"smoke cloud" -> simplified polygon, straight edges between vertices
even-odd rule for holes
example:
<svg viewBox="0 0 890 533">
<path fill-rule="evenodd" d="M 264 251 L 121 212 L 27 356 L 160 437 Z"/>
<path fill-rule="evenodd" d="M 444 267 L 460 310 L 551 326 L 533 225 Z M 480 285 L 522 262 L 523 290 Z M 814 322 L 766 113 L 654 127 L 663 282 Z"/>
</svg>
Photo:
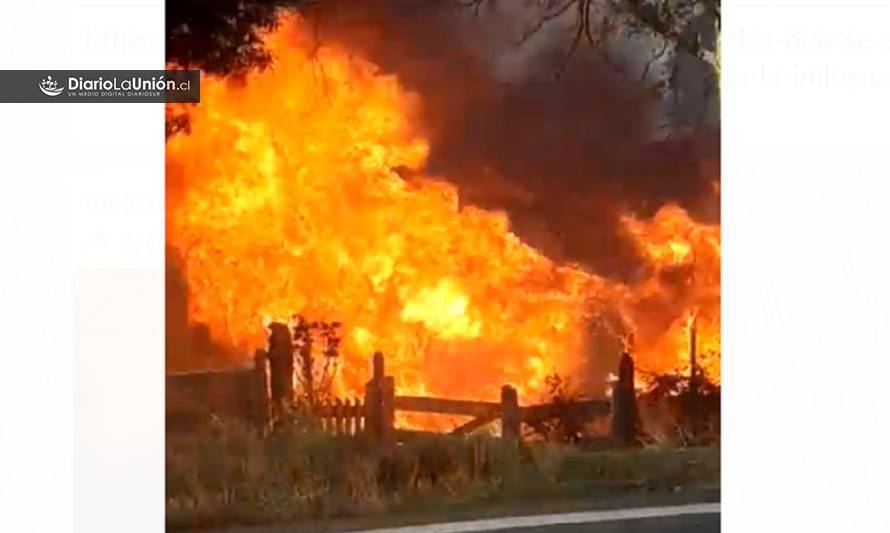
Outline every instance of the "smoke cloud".
<svg viewBox="0 0 890 533">
<path fill-rule="evenodd" d="M 570 29 L 567 22 L 544 28 L 539 36 L 517 45 L 526 19 L 521 2 L 492 4 L 497 8 L 475 13 L 452 2 L 422 2 L 407 0 L 374 0 L 362 3 L 334 1 L 312 15 L 320 44 L 333 40 L 360 50 L 387 73 L 395 74 L 406 87 L 423 95 L 425 125 L 432 138 L 428 171 L 458 186 L 462 202 L 509 212 L 515 233 L 556 260 L 576 262 L 601 275 L 624 280 L 634 277 L 638 263 L 635 250 L 619 224 L 618 214 L 631 212 L 647 217 L 667 202 L 676 202 L 702 222 L 719 221 L 719 135 L 712 128 L 656 141 L 651 117 L 664 114 L 664 101 L 619 71 L 621 67 L 580 45 L 565 65 Z"/>
</svg>

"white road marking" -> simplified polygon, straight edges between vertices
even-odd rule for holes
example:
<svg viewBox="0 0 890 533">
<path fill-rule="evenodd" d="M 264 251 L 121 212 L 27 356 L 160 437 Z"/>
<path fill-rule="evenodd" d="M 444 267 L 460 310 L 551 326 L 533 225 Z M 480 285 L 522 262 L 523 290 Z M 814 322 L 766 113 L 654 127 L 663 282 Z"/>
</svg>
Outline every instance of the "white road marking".
<svg viewBox="0 0 890 533">
<path fill-rule="evenodd" d="M 648 518 L 671 517 L 694 514 L 711 514 L 720 512 L 720 503 L 705 503 L 673 506 L 634 508 L 524 516 L 517 516 L 489 519 L 389 528 L 366 530 L 357 533 L 469 533 L 517 528 L 572 524 L 580 524 Z"/>
</svg>

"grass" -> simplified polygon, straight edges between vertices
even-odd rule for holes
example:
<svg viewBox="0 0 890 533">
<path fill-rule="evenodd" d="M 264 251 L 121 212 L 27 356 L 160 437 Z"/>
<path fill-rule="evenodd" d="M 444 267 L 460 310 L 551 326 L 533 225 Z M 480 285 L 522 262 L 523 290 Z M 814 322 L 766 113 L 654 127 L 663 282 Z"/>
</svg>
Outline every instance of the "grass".
<svg viewBox="0 0 890 533">
<path fill-rule="evenodd" d="M 189 435 L 169 435 L 167 447 L 167 524 L 169 529 L 196 529 L 232 525 L 278 524 L 359 517 L 371 521 L 386 514 L 417 515 L 448 510 L 448 516 L 459 516 L 468 510 L 546 501 L 600 498 L 606 500 L 622 494 L 671 494 L 702 488 L 719 488 L 719 448 L 652 448 L 593 452 L 550 443 L 528 443 L 517 446 L 489 436 L 456 437 L 446 435 L 420 438 L 382 454 L 369 440 L 334 436 L 289 427 L 262 437 L 244 424 L 218 423 Z"/>
</svg>

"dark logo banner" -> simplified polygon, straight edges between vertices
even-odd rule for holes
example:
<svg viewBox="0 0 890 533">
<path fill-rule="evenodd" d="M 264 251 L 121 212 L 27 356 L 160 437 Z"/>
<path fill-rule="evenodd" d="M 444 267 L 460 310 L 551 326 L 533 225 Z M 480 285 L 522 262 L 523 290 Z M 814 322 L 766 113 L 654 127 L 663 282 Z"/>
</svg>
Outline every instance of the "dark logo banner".
<svg viewBox="0 0 890 533">
<path fill-rule="evenodd" d="M 84 102 L 93 102 L 200 103 L 200 70 L 194 70 L 40 70 L 0 70 L 0 103 Z"/>
</svg>

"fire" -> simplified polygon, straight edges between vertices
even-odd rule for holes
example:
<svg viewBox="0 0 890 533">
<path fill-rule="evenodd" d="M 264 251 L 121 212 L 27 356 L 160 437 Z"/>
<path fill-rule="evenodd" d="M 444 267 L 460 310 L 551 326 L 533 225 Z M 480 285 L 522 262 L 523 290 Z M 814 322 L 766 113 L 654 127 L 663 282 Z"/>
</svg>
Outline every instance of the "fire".
<svg viewBox="0 0 890 533">
<path fill-rule="evenodd" d="M 296 313 L 317 320 L 343 322 L 341 361 L 334 385 L 338 394 L 360 394 L 369 373 L 370 353 L 383 350 L 399 393 L 495 400 L 502 384 L 511 383 L 528 402 L 544 391 L 547 374 L 581 372 L 589 356 L 590 321 L 607 307 L 617 311 L 632 332 L 641 367 L 657 370 L 683 368 L 682 323 L 690 308 L 699 309 L 699 337 L 704 347 L 716 347 L 717 359 L 705 372 L 719 379 L 719 228 L 697 224 L 679 207 L 666 206 L 650 221 L 627 216 L 626 228 L 637 241 L 650 271 L 633 287 L 606 280 L 572 265 L 558 265 L 511 233 L 507 215 L 460 204 L 457 188 L 423 172 L 430 145 L 417 117 L 423 100 L 350 50 L 335 46 L 315 47 L 298 18 L 287 18 L 266 42 L 276 60 L 272 68 L 249 74 L 244 81 L 204 78 L 201 105 L 173 108 L 190 116 L 190 133 L 172 136 L 167 143 L 168 241 L 181 256 L 189 289 L 189 320 L 206 325 L 213 338 L 248 354 L 265 343 L 264 320 L 286 320 Z M 669 277 L 677 273 L 687 276 L 679 281 Z"/>
<path fill-rule="evenodd" d="M 422 289 L 416 296 L 405 303 L 400 316 L 401 320 L 407 323 L 415 322 L 422 323 L 426 328 L 437 336 L 443 338 L 474 338 L 480 335 L 481 324 L 477 321 L 471 322 L 466 312 L 470 300 L 463 292 L 456 288 L 450 280 L 444 279 L 433 289 Z"/>
<path fill-rule="evenodd" d="M 716 383 L 720 383 L 720 226 L 695 223 L 681 207 L 669 204 L 661 208 L 650 221 L 641 221 L 629 216 L 624 218 L 625 226 L 633 237 L 646 261 L 648 270 L 644 280 L 632 288 L 629 304 L 631 320 L 635 327 L 638 341 L 635 350 L 640 366 L 654 372 L 680 371 L 689 375 L 690 331 L 694 323 L 697 362 L 705 376 Z"/>
</svg>

